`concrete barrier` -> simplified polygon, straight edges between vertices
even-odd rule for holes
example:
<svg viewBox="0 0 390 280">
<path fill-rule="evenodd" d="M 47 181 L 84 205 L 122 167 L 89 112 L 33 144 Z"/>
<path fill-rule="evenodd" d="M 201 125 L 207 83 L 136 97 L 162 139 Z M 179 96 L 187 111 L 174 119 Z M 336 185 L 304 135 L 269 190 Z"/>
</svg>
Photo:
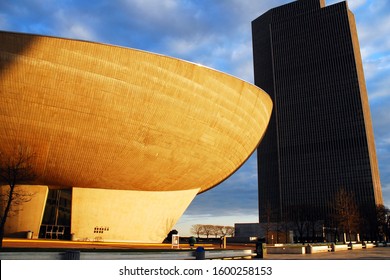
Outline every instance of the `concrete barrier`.
<svg viewBox="0 0 390 280">
<path fill-rule="evenodd" d="M 347 244 L 342 244 L 336 245 L 338 244 L 333 244 L 331 245 L 332 251 L 332 252 L 343 251 L 348 250 L 349 248 Z"/>
<path fill-rule="evenodd" d="M 267 254 L 305 254 L 306 252 L 306 250 L 304 246 L 281 246 L 273 247 L 275 246 L 271 246 L 267 247 Z"/>
<path fill-rule="evenodd" d="M 363 245 L 363 248 L 367 249 L 374 248 L 374 244 L 372 243 L 365 243 L 367 244 Z"/>
<path fill-rule="evenodd" d="M 363 245 L 360 243 L 353 243 L 352 242 L 351 247 L 352 250 L 361 249 L 363 248 Z"/>
<path fill-rule="evenodd" d="M 330 250 L 330 248 L 326 245 L 311 245 L 309 244 L 306 248 L 306 253 L 309 254 L 322 253 L 331 251 Z"/>
</svg>

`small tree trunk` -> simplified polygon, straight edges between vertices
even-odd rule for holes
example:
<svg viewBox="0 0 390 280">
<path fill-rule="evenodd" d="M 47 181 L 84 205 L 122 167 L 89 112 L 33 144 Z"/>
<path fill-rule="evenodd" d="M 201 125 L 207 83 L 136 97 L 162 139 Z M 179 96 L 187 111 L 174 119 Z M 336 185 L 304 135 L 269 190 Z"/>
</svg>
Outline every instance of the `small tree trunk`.
<svg viewBox="0 0 390 280">
<path fill-rule="evenodd" d="M 0 232 L 0 248 L 3 248 L 3 244 L 4 232 L 4 227 L 1 227 Z"/>
</svg>

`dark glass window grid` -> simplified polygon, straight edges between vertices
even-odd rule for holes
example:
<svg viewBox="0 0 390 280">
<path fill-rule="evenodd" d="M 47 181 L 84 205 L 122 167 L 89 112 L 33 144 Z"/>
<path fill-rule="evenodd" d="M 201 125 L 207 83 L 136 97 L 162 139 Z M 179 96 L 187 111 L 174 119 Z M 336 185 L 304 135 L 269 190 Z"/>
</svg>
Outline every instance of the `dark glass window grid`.
<svg viewBox="0 0 390 280">
<path fill-rule="evenodd" d="M 261 204 L 269 201 L 276 208 L 286 212 L 290 206 L 302 204 L 313 204 L 322 210 L 322 218 L 332 212 L 330 202 L 340 187 L 345 187 L 354 191 L 359 204 L 373 204 L 374 198 L 369 155 L 359 83 L 348 16 L 348 9 L 344 2 L 321 9 L 316 8 L 297 15 L 297 10 L 303 10 L 299 1 L 272 10 L 253 23 L 255 74 L 255 83 L 264 89 L 269 87 L 277 115 L 273 117 L 265 138 L 258 151 L 259 165 L 259 188 L 260 220 L 262 215 Z M 269 45 L 272 51 L 269 55 L 273 60 L 273 71 L 261 70 L 263 63 L 268 59 L 263 55 Z M 267 20 L 270 27 L 267 34 L 266 26 Z M 272 143 L 278 139 L 278 146 Z"/>
</svg>

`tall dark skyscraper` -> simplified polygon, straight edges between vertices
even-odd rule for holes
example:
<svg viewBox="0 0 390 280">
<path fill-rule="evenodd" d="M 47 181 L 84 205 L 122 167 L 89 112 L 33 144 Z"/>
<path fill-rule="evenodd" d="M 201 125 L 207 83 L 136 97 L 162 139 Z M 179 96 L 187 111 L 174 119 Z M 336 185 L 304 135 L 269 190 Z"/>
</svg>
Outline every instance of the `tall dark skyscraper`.
<svg viewBox="0 0 390 280">
<path fill-rule="evenodd" d="M 274 103 L 274 109 L 267 132 L 258 150 L 259 209 L 260 223 L 269 207 L 273 214 L 271 220 L 276 221 L 288 217 L 296 206 L 305 205 L 314 206 L 317 210 L 317 219 L 327 220 L 333 212 L 332 204 L 338 191 L 342 188 L 353 193 L 357 204 L 365 218 L 369 220 L 374 218 L 375 206 L 383 203 L 372 125 L 359 45 L 354 17 L 345 1 L 325 7 L 325 0 L 299 0 L 270 10 L 252 22 L 255 83 L 270 95 Z"/>
</svg>

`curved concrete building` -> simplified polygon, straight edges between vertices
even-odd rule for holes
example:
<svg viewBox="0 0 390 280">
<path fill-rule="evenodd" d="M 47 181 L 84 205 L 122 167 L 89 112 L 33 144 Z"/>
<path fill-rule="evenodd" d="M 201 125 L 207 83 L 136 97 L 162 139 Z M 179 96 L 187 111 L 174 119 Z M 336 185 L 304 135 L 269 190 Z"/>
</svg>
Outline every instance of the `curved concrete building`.
<svg viewBox="0 0 390 280">
<path fill-rule="evenodd" d="M 25 145 L 36 154 L 34 165 L 38 180 L 33 183 L 41 200 L 33 198 L 29 204 L 38 203 L 33 215 L 43 217 L 45 205 L 50 190 L 71 190 L 70 231 L 74 240 L 123 240 L 137 242 L 161 242 L 196 195 L 215 186 L 235 172 L 256 149 L 268 124 L 273 105 L 267 94 L 256 86 L 220 72 L 195 64 L 169 57 L 132 49 L 96 43 L 58 38 L 6 32 L 0 32 L 0 148 L 3 154 L 10 155 L 17 144 Z M 31 219 L 22 210 L 16 223 L 13 218 L 7 227 L 9 233 L 33 230 L 36 237 L 43 232 L 42 219 L 32 225 L 27 225 Z M 49 224 L 59 225 L 58 218 Z"/>
</svg>

